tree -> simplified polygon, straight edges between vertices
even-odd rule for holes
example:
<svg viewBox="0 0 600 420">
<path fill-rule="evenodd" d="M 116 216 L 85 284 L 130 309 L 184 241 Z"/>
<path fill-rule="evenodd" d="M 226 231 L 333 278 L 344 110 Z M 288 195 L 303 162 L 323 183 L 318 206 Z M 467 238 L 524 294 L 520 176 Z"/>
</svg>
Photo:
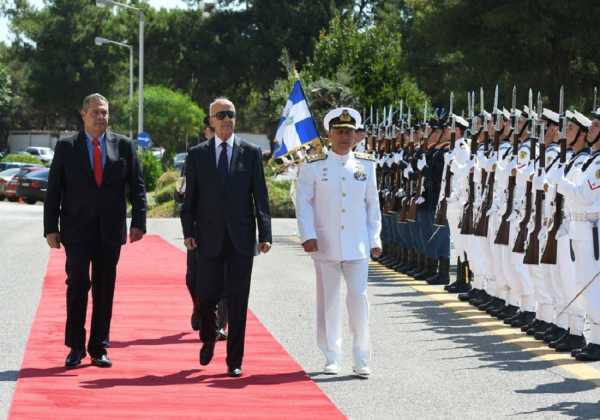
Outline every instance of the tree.
<svg viewBox="0 0 600 420">
<path fill-rule="evenodd" d="M 164 147 L 169 155 L 178 150 L 184 150 L 187 142 L 195 142 L 203 127 L 204 112 L 186 95 L 163 86 L 146 86 L 144 92 L 144 128 L 151 136 L 154 145 Z M 128 117 L 127 111 L 118 116 L 117 125 L 122 126 Z M 124 109 L 132 108 L 137 112 L 137 96 L 136 94 L 133 103 Z"/>
<path fill-rule="evenodd" d="M 12 81 L 5 66 L 0 63 L 0 150 L 6 148 L 6 142 L 11 123 L 13 112 L 14 94 L 12 88 Z"/>
</svg>

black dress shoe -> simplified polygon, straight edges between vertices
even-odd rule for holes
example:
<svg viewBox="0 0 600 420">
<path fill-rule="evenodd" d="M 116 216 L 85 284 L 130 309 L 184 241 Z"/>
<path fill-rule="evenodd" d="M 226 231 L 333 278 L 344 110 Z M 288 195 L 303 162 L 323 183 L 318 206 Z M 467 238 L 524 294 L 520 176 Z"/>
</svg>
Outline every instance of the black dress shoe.
<svg viewBox="0 0 600 420">
<path fill-rule="evenodd" d="M 211 342 L 204 342 L 199 354 L 199 358 L 200 364 L 204 366 L 208 365 L 211 361 L 213 357 L 214 353 L 215 342 Z"/>
<path fill-rule="evenodd" d="M 242 372 L 241 368 L 228 368 L 228 375 L 231 377 L 240 377 L 242 376 Z"/>
<path fill-rule="evenodd" d="M 459 300 L 464 302 L 469 301 L 477 296 L 479 296 L 479 294 L 483 292 L 481 289 L 472 288 L 467 292 L 458 294 L 458 298 Z"/>
<path fill-rule="evenodd" d="M 544 342 L 548 343 L 548 344 L 560 338 L 566 334 L 567 330 L 562 328 L 555 325 L 556 326 L 554 326 L 548 330 L 543 338 Z"/>
<path fill-rule="evenodd" d="M 505 306 L 502 310 L 492 315 L 496 317 L 501 320 L 504 320 L 513 316 L 518 312 L 518 307 L 508 304 L 510 305 Z"/>
<path fill-rule="evenodd" d="M 582 361 L 600 361 L 600 345 L 592 343 L 588 343 L 582 350 L 575 355 L 575 359 Z"/>
<path fill-rule="evenodd" d="M 548 324 L 544 321 L 540 320 L 538 320 L 535 322 L 525 331 L 527 335 L 536 337 L 535 336 L 536 333 L 541 332 L 543 333 L 548 328 Z"/>
<path fill-rule="evenodd" d="M 471 289 L 471 285 L 467 283 L 461 282 L 455 282 L 451 284 L 446 286 L 445 285 L 445 290 L 449 292 L 450 293 L 466 293 L 470 291 Z"/>
<path fill-rule="evenodd" d="M 517 328 L 521 328 L 531 323 L 535 318 L 535 313 L 531 311 L 523 311 L 519 313 L 520 314 L 510 321 L 509 325 L 512 327 Z"/>
<path fill-rule="evenodd" d="M 98 357 L 91 357 L 91 364 L 98 367 L 104 368 L 108 368 L 112 367 L 112 362 L 108 357 L 106 354 L 104 354 Z"/>
<path fill-rule="evenodd" d="M 546 324 L 545 328 L 537 330 L 534 335 L 535 339 L 544 341 L 545 336 L 550 333 L 555 330 L 554 329 L 555 325 L 551 323 L 546 323 Z"/>
<path fill-rule="evenodd" d="M 570 352 L 576 350 L 582 349 L 585 345 L 585 338 L 581 335 L 576 335 L 568 334 L 562 338 L 554 347 L 557 352 Z"/>
<path fill-rule="evenodd" d="M 65 367 L 75 367 L 81 364 L 81 359 L 85 358 L 86 354 L 85 350 L 77 349 L 71 349 L 71 350 L 67 356 L 65 362 Z"/>
<path fill-rule="evenodd" d="M 521 331 L 527 333 L 527 331 L 536 326 L 540 321 L 534 316 L 532 320 L 527 324 L 521 327 Z"/>
</svg>

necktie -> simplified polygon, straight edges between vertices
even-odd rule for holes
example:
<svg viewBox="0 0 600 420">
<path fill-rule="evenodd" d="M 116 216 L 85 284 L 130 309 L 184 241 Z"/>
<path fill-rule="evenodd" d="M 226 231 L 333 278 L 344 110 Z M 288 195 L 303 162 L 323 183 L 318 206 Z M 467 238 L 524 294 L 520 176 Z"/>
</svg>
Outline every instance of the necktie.
<svg viewBox="0 0 600 420">
<path fill-rule="evenodd" d="M 101 148 L 97 137 L 92 140 L 93 149 L 94 175 L 96 182 L 97 186 L 100 187 L 102 183 L 103 171 L 101 155 Z"/>
<path fill-rule="evenodd" d="M 227 147 L 227 143 L 225 142 L 220 143 L 221 150 L 218 163 L 218 170 L 223 180 L 225 180 L 228 174 L 228 168 Z"/>
</svg>

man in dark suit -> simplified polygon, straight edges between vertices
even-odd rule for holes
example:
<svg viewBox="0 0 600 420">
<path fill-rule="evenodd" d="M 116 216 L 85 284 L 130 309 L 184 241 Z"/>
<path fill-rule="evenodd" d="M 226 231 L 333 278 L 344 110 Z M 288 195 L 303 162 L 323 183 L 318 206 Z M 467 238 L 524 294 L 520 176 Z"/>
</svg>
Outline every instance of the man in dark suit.
<svg viewBox="0 0 600 420">
<path fill-rule="evenodd" d="M 253 258 L 258 252 L 268 253 L 272 243 L 269 205 L 260 149 L 234 135 L 235 119 L 235 108 L 232 102 L 225 98 L 218 98 L 210 106 L 209 110 L 211 126 L 215 129 L 215 137 L 191 149 L 186 161 L 186 191 L 181 216 L 185 244 L 188 250 L 197 249 L 197 288 L 201 322 L 200 337 L 203 344 L 199 357 L 201 365 L 207 365 L 212 360 L 216 338 L 216 317 L 215 308 L 221 297 L 225 298 L 228 311 L 229 327 L 227 346 L 227 363 L 229 376 L 241 377 L 247 309 Z M 258 246 L 255 238 L 258 225 Z"/>
<path fill-rule="evenodd" d="M 85 324 L 88 293 L 91 285 L 93 305 L 90 335 L 87 347 L 93 366 L 110 367 L 112 363 L 107 354 L 117 265 L 122 244 L 126 243 L 127 230 L 126 221 L 127 199 L 132 204 L 132 220 L 129 235 L 130 242 L 139 241 L 145 233 L 146 215 L 145 187 L 141 168 L 136 157 L 135 145 L 127 138 L 107 131 L 109 112 L 108 100 L 99 94 L 91 94 L 84 99 L 81 114 L 84 129 L 72 137 L 61 140 L 57 143 L 49 174 L 47 193 L 44 209 L 44 233 L 50 248 L 59 248 L 62 242 L 66 251 L 67 317 L 64 343 L 71 349 L 65 361 L 67 367 L 76 367 L 85 356 Z"/>
</svg>

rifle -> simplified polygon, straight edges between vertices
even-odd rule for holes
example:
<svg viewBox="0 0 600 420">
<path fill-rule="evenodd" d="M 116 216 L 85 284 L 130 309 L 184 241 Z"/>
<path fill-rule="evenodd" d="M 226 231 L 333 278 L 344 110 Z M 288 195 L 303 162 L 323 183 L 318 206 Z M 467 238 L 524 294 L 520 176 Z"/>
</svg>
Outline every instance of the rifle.
<svg viewBox="0 0 600 420">
<path fill-rule="evenodd" d="M 512 251 L 518 253 L 525 253 L 525 244 L 527 237 L 527 226 L 532 213 L 532 181 L 527 181 L 526 191 L 525 195 L 526 199 L 525 206 L 525 213 L 519 224 L 519 229 L 515 243 Z M 530 161 L 535 163 L 536 153 L 536 139 L 531 137 Z"/>
<path fill-rule="evenodd" d="M 542 190 L 537 190 L 535 196 L 535 221 L 533 230 L 529 235 L 528 245 L 525 254 L 523 262 L 526 264 L 538 265 L 539 263 L 540 246 L 538 237 L 542 226 L 543 205 L 545 198 L 545 192 Z M 543 126 L 540 126 L 540 150 L 538 176 L 543 176 L 545 168 L 545 148 L 543 132 L 544 132 Z"/>
<path fill-rule="evenodd" d="M 488 211 L 492 208 L 494 194 L 495 172 L 493 169 L 488 175 L 486 188 L 485 191 L 485 196 L 481 208 L 481 213 L 474 232 L 475 236 L 487 237 L 489 228 L 489 218 Z M 501 134 L 499 129 L 500 121 L 499 115 L 497 115 L 496 128 L 494 135 L 494 151 L 497 157 L 499 156 L 500 134 Z"/>
<path fill-rule="evenodd" d="M 434 219 L 434 225 L 439 226 L 443 226 L 448 225 L 447 212 L 448 205 L 447 200 L 451 193 L 451 182 L 453 174 L 451 171 L 451 164 L 449 161 L 445 168 L 444 188 L 444 192 L 443 196 L 439 202 L 436 211 Z M 456 122 L 453 113 L 453 94 L 451 91 L 450 98 L 450 108 L 449 115 L 451 119 L 450 152 L 451 153 L 455 150 L 456 136 Z"/>
<path fill-rule="evenodd" d="M 506 210 L 502 216 L 501 221 L 494 243 L 502 245 L 509 245 L 510 227 L 510 221 L 508 220 L 513 211 L 515 187 L 516 187 L 516 176 L 511 173 L 509 176 L 507 190 L 507 205 Z M 516 85 L 513 88 L 511 117 L 512 153 L 512 160 L 518 159 L 519 137 L 516 113 Z M 526 129 L 524 125 L 523 130 Z"/>
<path fill-rule="evenodd" d="M 548 233 L 548 237 L 541 258 L 541 263 L 546 264 L 557 264 L 557 234 L 563 220 L 564 196 L 556 191 L 554 200 L 555 206 L 553 217 L 552 227 Z M 564 164 L 566 161 L 566 153 L 567 149 L 566 140 L 566 118 L 564 114 L 564 88 L 561 86 L 559 105 L 559 112 L 561 116 L 561 128 L 560 126 L 561 137 L 559 141 L 560 147 L 560 153 L 559 158 L 560 164 Z"/>
<path fill-rule="evenodd" d="M 469 190 L 467 203 L 464 207 L 461 222 L 461 234 L 470 235 L 474 233 L 473 220 L 473 215 L 475 200 L 475 194 L 474 173 L 473 169 L 470 170 L 468 181 L 468 186 Z M 470 151 L 470 159 L 474 160 L 476 155 L 478 132 L 471 138 Z"/>
</svg>

